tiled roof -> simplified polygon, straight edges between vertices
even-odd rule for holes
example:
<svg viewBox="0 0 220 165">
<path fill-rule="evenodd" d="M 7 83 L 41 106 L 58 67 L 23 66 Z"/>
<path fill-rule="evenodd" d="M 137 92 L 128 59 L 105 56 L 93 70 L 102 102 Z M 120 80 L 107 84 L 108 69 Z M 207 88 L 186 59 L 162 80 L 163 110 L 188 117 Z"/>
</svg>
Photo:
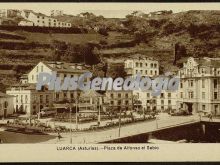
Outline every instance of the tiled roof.
<svg viewBox="0 0 220 165">
<path fill-rule="evenodd" d="M 72 68 L 71 65 L 74 65 L 74 63 L 58 62 L 43 62 L 45 65 L 53 71 L 61 72 L 65 72 L 69 73 L 67 72 L 76 73 L 84 73 L 88 71 L 89 70 L 83 69 Z M 53 64 L 54 66 L 54 67 L 52 66 Z M 77 65 L 76 63 L 75 65 Z M 59 66 L 61 67 L 58 67 Z"/>
<path fill-rule="evenodd" d="M 199 65 L 200 66 L 206 66 L 211 67 L 220 68 L 220 59 L 218 58 L 195 58 L 195 60 Z"/>
</svg>

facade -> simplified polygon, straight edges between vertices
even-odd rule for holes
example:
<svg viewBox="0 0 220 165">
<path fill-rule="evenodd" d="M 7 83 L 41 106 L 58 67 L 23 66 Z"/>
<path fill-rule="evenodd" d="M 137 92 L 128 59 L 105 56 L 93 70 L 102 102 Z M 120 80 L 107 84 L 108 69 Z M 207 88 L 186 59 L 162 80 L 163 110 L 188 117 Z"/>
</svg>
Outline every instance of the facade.
<svg viewBox="0 0 220 165">
<path fill-rule="evenodd" d="M 46 87 L 39 91 L 36 90 L 36 84 L 38 79 L 39 73 L 44 72 L 52 74 L 52 72 L 54 72 L 58 75 L 56 76 L 61 78 L 62 82 L 66 76 L 67 77 L 79 76 L 87 71 L 83 65 L 81 64 L 70 63 L 58 62 L 39 62 L 29 73 L 22 75 L 20 80 L 20 84 L 13 86 L 5 92 L 8 94 L 15 96 L 14 101 L 13 99 L 15 112 L 21 112 L 29 114 L 34 114 L 38 112 L 43 108 L 52 106 L 54 102 L 55 103 L 62 103 L 63 101 L 67 101 L 74 102 L 74 100 L 80 96 L 80 91 L 76 90 L 77 91 L 62 91 L 56 92 L 47 90 L 47 88 Z"/>
<path fill-rule="evenodd" d="M 187 62 L 184 63 L 183 68 L 180 69 L 178 74 L 181 79 L 180 87 L 178 91 L 178 98 L 177 103 L 178 109 L 181 109 L 186 110 L 190 112 L 195 113 L 200 111 L 211 112 L 215 115 L 220 115 L 220 58 L 195 58 L 191 57 L 189 58 L 188 58 Z"/>
<path fill-rule="evenodd" d="M 21 16 L 21 12 L 19 10 L 11 9 L 0 9 L 0 17 L 7 18 L 9 18 Z"/>
<path fill-rule="evenodd" d="M 23 19 L 24 20 L 21 20 L 18 24 L 18 26 L 34 26 L 34 23 L 31 21 Z"/>
<path fill-rule="evenodd" d="M 123 110 L 132 110 L 133 103 L 132 92 L 130 91 L 106 91 L 106 93 L 104 99 L 104 103 L 108 105 L 109 110 L 113 110 L 113 111 L 118 109 L 119 107 Z"/>
<path fill-rule="evenodd" d="M 156 97 L 151 95 L 152 91 L 151 90 L 147 91 L 135 90 L 137 91 L 132 91 L 132 92 L 134 99 L 134 108 L 137 109 L 143 109 L 143 108 L 147 111 L 155 110 L 160 111 L 165 111 L 169 109 L 176 109 L 176 97 L 177 93 L 175 92 L 162 91 L 161 95 Z M 129 59 L 125 61 L 125 72 L 126 70 L 128 76 L 133 76 L 139 73 L 143 76 L 151 77 L 152 79 L 155 77 L 159 76 L 159 64 L 157 60 L 142 58 L 144 59 L 138 58 L 140 59 Z"/>
<path fill-rule="evenodd" d="M 10 95 L 0 92 L 0 117 L 3 117 L 4 118 L 8 116 L 9 115 L 13 114 L 14 110 L 13 105 L 13 97 L 14 96 Z"/>
<path fill-rule="evenodd" d="M 19 113 L 24 113 L 28 115 L 34 114 L 38 114 L 37 113 L 44 108 L 48 107 L 52 107 L 54 98 L 52 97 L 54 96 L 52 91 L 49 91 L 45 88 L 40 91 L 36 91 L 36 85 L 34 84 L 19 84 L 11 87 L 11 88 L 6 91 L 6 93 L 14 96 L 13 100 L 14 110 L 14 112 Z"/>
<path fill-rule="evenodd" d="M 37 13 L 31 10 L 24 10 L 21 12 L 21 16 L 25 19 L 29 21 L 33 22 L 33 26 L 48 27 L 60 27 L 65 28 L 63 27 L 67 28 L 71 27 L 71 23 L 63 22 L 57 20 L 57 19 L 47 16 L 46 15 L 41 13 Z"/>
<path fill-rule="evenodd" d="M 143 76 L 147 76 L 151 77 L 159 75 L 159 65 L 158 61 L 152 59 L 148 59 L 144 58 L 142 59 L 138 58 L 140 59 L 129 59 L 125 60 L 124 64 L 125 68 L 125 70 L 128 76 L 132 76 L 138 74 L 136 73 L 140 73 Z"/>
</svg>

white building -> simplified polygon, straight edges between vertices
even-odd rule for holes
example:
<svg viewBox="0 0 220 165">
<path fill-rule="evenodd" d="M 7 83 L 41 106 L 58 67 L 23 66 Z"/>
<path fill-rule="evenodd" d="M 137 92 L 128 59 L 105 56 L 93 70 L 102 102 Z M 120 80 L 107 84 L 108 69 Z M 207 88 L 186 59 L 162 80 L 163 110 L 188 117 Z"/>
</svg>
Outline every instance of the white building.
<svg viewBox="0 0 220 165">
<path fill-rule="evenodd" d="M 142 108 L 146 109 L 146 111 L 154 110 L 163 111 L 171 109 L 176 109 L 176 98 L 177 92 L 173 92 L 165 91 L 163 90 L 159 96 L 152 96 L 152 90 L 147 91 L 135 90 L 137 91 L 132 91 L 134 98 L 134 107 L 138 109 Z M 158 76 L 159 76 L 159 65 L 158 61 L 152 59 L 140 58 L 138 59 L 131 59 L 125 60 L 125 72 L 126 70 L 128 76 L 133 76 L 138 74 L 136 73 L 139 73 L 143 76 L 151 77 L 152 79 Z"/>
<path fill-rule="evenodd" d="M 14 110 L 13 105 L 13 97 L 14 96 L 10 95 L 0 92 L 0 117 L 3 117 L 4 118 L 8 116 L 9 115 L 13 114 Z"/>
<path fill-rule="evenodd" d="M 59 62 L 39 62 L 29 73 L 22 75 L 21 79 L 20 80 L 20 84 L 12 86 L 11 88 L 6 91 L 6 93 L 15 96 L 14 101 L 14 108 L 16 112 L 21 112 L 29 114 L 34 114 L 38 112 L 43 108 L 52 106 L 55 102 L 57 103 L 62 102 L 66 100 L 71 102 L 79 96 L 81 92 L 77 90 L 73 91 L 68 90 L 66 91 L 62 91 L 56 92 L 47 90 L 47 88 L 46 87 L 39 91 L 36 90 L 36 84 L 38 79 L 39 73 L 44 72 L 52 74 L 52 72 L 55 72 L 57 76 L 61 78 L 62 82 L 66 76 L 67 77 L 79 76 L 84 73 L 87 72 L 84 65 L 82 64 L 71 63 Z"/>
<path fill-rule="evenodd" d="M 63 22 L 57 20 L 57 19 L 47 16 L 46 15 L 41 13 L 37 13 L 31 10 L 24 10 L 21 12 L 21 16 L 25 19 L 29 21 L 33 22 L 33 26 L 48 27 L 63 27 L 67 28 L 71 27 L 71 23 Z"/>
<path fill-rule="evenodd" d="M 178 91 L 178 108 L 194 113 L 201 111 L 211 112 L 215 115 L 220 115 L 220 58 L 195 58 L 191 57 L 189 58 L 188 58 L 187 62 L 184 63 L 183 68 L 180 69 L 178 74 L 181 79 L 181 82 L 180 87 Z"/>
<path fill-rule="evenodd" d="M 7 94 L 15 96 L 13 99 L 14 111 L 17 113 L 24 113 L 29 115 L 33 114 L 37 114 L 42 109 L 46 107 L 52 107 L 53 102 L 54 98 L 53 91 L 49 91 L 45 88 L 40 91 L 36 91 L 36 85 L 34 84 L 18 84 L 10 87 L 11 88 L 6 91 Z"/>
<path fill-rule="evenodd" d="M 19 24 L 18 22 L 18 26 L 34 26 L 34 23 L 31 21 L 24 19 L 22 20 L 20 20 Z"/>
<path fill-rule="evenodd" d="M 135 74 L 139 73 L 143 76 L 147 76 L 151 77 L 159 75 L 159 65 L 158 61 L 152 59 L 148 59 L 144 58 L 142 59 L 129 59 L 125 60 L 124 65 L 125 63 L 125 71 L 126 71 L 128 76 L 137 75 Z"/>
</svg>

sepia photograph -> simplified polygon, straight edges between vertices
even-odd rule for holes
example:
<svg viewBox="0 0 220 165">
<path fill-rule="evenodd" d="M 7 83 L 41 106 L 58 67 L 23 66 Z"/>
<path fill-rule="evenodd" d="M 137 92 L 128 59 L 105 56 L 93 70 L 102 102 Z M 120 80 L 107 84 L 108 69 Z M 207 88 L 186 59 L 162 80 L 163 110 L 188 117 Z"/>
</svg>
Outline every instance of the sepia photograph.
<svg viewBox="0 0 220 165">
<path fill-rule="evenodd" d="M 180 144 L 199 143 L 205 145 L 205 143 L 220 143 L 220 4 L 216 3 L 209 6 L 203 3 L 199 4 L 139 3 L 135 7 L 131 4 L 113 4 L 57 3 L 0 3 L 0 140 L 1 146 L 5 144 L 23 144 L 23 146 L 30 144 L 54 144 L 58 145 L 82 144 L 108 144 L 101 149 L 112 150 L 108 145 L 121 144 L 136 144 L 155 145 L 148 150 L 159 150 L 158 144 Z M 98 150 L 95 145 L 83 150 Z M 64 150 L 58 146 L 56 150 Z"/>
</svg>

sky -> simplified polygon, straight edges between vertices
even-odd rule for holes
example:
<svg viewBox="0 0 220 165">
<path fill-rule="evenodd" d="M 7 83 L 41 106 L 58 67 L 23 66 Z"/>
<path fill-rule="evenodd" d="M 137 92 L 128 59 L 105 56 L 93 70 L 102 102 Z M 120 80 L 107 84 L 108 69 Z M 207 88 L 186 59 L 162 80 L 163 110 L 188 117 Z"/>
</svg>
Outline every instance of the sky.
<svg viewBox="0 0 220 165">
<path fill-rule="evenodd" d="M 20 10 L 25 9 L 29 9 L 49 15 L 51 10 L 63 10 L 65 14 L 76 15 L 82 12 L 92 12 L 96 15 L 102 15 L 107 18 L 123 18 L 128 14 L 132 13 L 132 11 L 143 11 L 144 13 L 148 13 L 153 11 L 166 10 L 173 10 L 174 13 L 183 11 L 192 10 L 219 10 L 220 8 L 220 3 L 71 3 L 66 2 L 62 3 L 0 3 L 0 9 L 18 9 Z"/>
</svg>

